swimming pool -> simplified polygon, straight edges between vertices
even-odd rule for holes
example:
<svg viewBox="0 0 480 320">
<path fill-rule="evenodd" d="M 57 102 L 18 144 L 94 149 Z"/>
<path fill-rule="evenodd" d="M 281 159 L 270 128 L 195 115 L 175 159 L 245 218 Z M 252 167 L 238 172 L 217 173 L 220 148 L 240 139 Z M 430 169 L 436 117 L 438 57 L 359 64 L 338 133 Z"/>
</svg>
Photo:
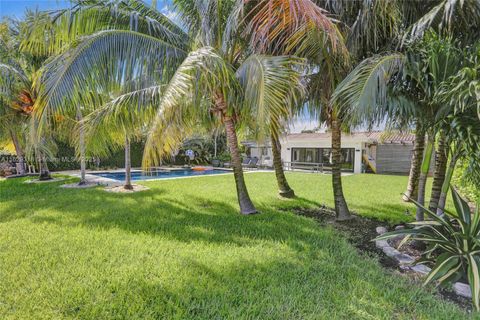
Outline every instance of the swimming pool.
<svg viewBox="0 0 480 320">
<path fill-rule="evenodd" d="M 142 171 L 132 171 L 131 176 L 132 180 L 147 180 L 158 179 L 173 178 L 184 177 L 197 176 L 210 175 L 230 173 L 233 171 L 225 170 L 213 170 L 195 171 L 191 169 L 176 169 L 171 171 L 167 170 L 146 172 Z M 105 178 L 121 181 L 125 181 L 125 172 L 104 172 L 102 173 L 90 173 L 93 175 Z"/>
</svg>

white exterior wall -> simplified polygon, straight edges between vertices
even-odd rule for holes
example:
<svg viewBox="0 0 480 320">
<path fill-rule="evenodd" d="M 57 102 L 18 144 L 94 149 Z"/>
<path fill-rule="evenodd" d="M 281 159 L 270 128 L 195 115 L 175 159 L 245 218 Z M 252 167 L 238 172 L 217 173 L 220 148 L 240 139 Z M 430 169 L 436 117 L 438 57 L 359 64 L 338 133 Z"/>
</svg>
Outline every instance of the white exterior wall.
<svg viewBox="0 0 480 320">
<path fill-rule="evenodd" d="M 253 159 L 253 157 L 257 157 L 259 160 L 258 164 L 264 166 L 269 167 L 273 166 L 273 153 L 271 147 L 267 147 L 261 146 L 259 147 L 251 147 L 250 150 L 250 155 Z M 265 149 L 266 147 L 267 153 L 266 155 L 262 155 L 262 150 Z"/>
<path fill-rule="evenodd" d="M 314 139 L 298 139 L 292 138 L 287 136 L 281 140 L 281 152 L 282 160 L 286 162 L 291 162 L 292 148 L 331 148 L 331 139 L 320 138 Z M 364 149 L 366 141 L 363 139 L 355 138 L 351 138 L 347 137 L 342 137 L 342 141 L 341 148 L 355 148 L 354 165 L 354 173 L 361 173 L 362 167 L 362 150 Z"/>
<path fill-rule="evenodd" d="M 268 157 L 272 158 L 273 156 L 271 147 L 266 147 L 267 149 L 267 155 L 263 155 L 262 157 L 262 149 L 266 148 L 264 147 L 253 147 L 251 148 L 250 149 L 250 156 L 252 157 L 256 157 L 260 159 L 267 157 Z"/>
</svg>

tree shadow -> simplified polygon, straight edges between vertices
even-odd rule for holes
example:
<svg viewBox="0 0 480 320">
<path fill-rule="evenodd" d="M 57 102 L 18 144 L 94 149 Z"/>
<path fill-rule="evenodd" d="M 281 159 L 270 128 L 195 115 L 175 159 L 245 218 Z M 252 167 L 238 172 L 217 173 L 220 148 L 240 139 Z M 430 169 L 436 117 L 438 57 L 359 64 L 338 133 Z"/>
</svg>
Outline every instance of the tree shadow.
<svg viewBox="0 0 480 320">
<path fill-rule="evenodd" d="M 115 194 L 96 189 L 81 190 L 71 189 L 50 188 L 35 188 L 28 197 L 23 193 L 12 193 L 7 196 L 8 201 L 3 203 L 2 214 L 0 214 L 0 224 L 18 219 L 28 219 L 35 223 L 49 223 L 69 227 L 83 227 L 99 229 L 119 229 L 132 233 L 145 233 L 153 235 L 159 235 L 184 242 L 203 241 L 222 243 L 228 242 L 238 245 L 245 245 L 257 240 L 287 241 L 291 232 L 302 233 L 306 239 L 315 232 L 306 220 L 304 224 L 293 221 L 294 217 L 284 212 L 280 214 L 273 206 L 259 204 L 258 208 L 263 214 L 251 216 L 243 216 L 238 213 L 238 208 L 233 206 L 226 201 L 219 201 L 197 196 L 192 196 L 181 201 L 168 196 L 167 190 L 157 187 L 137 193 L 129 194 Z M 295 241 L 292 245 L 301 246 L 302 240 Z M 281 219 L 273 218 L 272 215 L 283 215 Z"/>
</svg>

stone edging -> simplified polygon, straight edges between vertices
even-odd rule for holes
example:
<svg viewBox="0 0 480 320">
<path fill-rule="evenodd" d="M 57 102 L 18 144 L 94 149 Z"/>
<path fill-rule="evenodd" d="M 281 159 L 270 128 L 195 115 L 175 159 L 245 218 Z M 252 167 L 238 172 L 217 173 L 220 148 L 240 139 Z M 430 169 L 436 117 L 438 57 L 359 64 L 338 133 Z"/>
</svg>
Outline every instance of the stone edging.
<svg viewBox="0 0 480 320">
<path fill-rule="evenodd" d="M 419 274 L 424 275 L 428 274 L 432 270 L 427 265 L 421 264 L 414 265 L 415 259 L 411 256 L 407 254 L 402 253 L 390 245 L 387 240 L 375 240 L 375 244 L 377 248 L 381 249 L 386 255 L 396 260 L 399 264 L 401 269 L 406 270 L 410 270 Z M 468 284 L 458 282 L 453 283 L 453 289 L 456 294 L 463 297 L 471 299 L 472 297 L 471 290 Z M 376 228 L 377 234 L 382 235 L 388 231 L 384 226 L 380 226 Z M 399 227 L 395 228 L 399 230 Z"/>
</svg>

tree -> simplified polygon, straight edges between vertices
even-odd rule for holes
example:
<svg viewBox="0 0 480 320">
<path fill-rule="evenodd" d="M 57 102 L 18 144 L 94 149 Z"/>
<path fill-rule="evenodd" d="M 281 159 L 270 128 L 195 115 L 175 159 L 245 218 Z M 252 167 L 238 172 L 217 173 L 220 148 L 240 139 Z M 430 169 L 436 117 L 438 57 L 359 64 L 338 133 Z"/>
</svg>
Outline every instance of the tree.
<svg viewBox="0 0 480 320">
<path fill-rule="evenodd" d="M 238 12 L 245 13 L 246 28 L 245 33 L 249 34 L 252 49 L 256 52 L 277 55 L 293 54 L 307 59 L 308 63 L 315 63 L 320 60 L 322 55 L 341 55 L 345 53 L 343 40 L 338 28 L 328 15 L 326 11 L 318 6 L 313 1 L 307 0 L 286 1 L 282 0 L 266 0 L 257 2 L 247 1 L 239 1 Z M 291 106 L 290 112 L 279 116 L 273 114 L 257 122 L 265 123 L 270 133 L 270 138 L 273 154 L 273 163 L 280 197 L 290 198 L 295 196 L 294 190 L 289 185 L 284 172 L 281 157 L 280 133 L 285 130 L 284 126 L 291 119 L 293 115 L 300 112 L 303 107 L 303 101 L 294 101 L 287 104 Z"/>
<path fill-rule="evenodd" d="M 38 62 L 36 58 L 25 54 L 19 50 L 18 41 L 18 30 L 16 25 L 12 24 L 4 24 L 2 29 L 1 40 L 3 45 L 0 50 L 0 105 L 3 116 L 1 121 L 2 125 L 10 134 L 13 143 L 15 147 L 18 160 L 18 167 L 20 175 L 25 174 L 25 157 L 31 150 L 35 150 L 34 154 L 39 166 L 40 176 L 40 180 L 47 180 L 51 178 L 48 168 L 45 153 L 49 151 L 44 147 L 37 146 L 36 143 L 41 143 L 45 138 L 34 136 L 30 129 L 30 134 L 24 134 L 30 137 L 21 143 L 18 133 L 24 130 L 27 131 L 35 122 L 31 117 L 36 97 L 36 93 L 33 84 L 37 74 L 36 69 Z"/>
<path fill-rule="evenodd" d="M 449 104 L 440 104 L 435 99 L 435 94 L 441 87 L 444 82 L 457 72 L 462 63 L 458 40 L 454 42 L 451 37 L 442 37 L 430 32 L 420 40 L 410 44 L 405 54 L 397 53 L 391 55 L 375 57 L 364 60 L 341 85 L 337 93 L 337 98 L 341 100 L 345 109 L 352 106 L 350 116 L 359 117 L 366 121 L 373 118 L 384 117 L 389 113 L 386 104 L 387 98 L 391 91 L 389 87 L 393 86 L 400 95 L 409 99 L 419 101 L 411 113 L 417 121 L 422 121 L 422 126 L 428 129 L 428 138 L 423 158 L 418 185 L 418 202 L 422 205 L 417 208 L 417 220 L 423 220 L 423 209 L 426 180 L 430 165 L 435 139 L 437 133 L 434 129 L 438 119 L 449 112 L 453 106 Z M 436 171 L 432 204 L 434 208 L 439 198 L 445 174 L 446 152 L 443 150 L 438 153 L 438 158 L 441 162 Z M 437 136 L 442 137 L 442 133 Z"/>
<path fill-rule="evenodd" d="M 256 209 L 250 199 L 244 180 L 236 131 L 236 127 L 260 102 L 265 106 L 282 107 L 280 111 L 272 108 L 272 112 L 279 112 L 286 108 L 285 96 L 290 97 L 290 90 L 301 85 L 298 80 L 300 60 L 292 57 L 249 54 L 227 22 L 234 14 L 234 4 L 229 1 L 175 1 L 177 8 L 189 34 L 182 33 L 180 29 L 169 29 L 168 19 L 151 8 L 143 7 L 136 1 L 128 2 L 144 9 L 145 17 L 137 21 L 150 21 L 158 16 L 154 24 L 163 30 L 170 30 L 169 34 L 147 32 L 139 27 L 134 30 L 109 29 L 88 36 L 54 59 L 44 68 L 39 101 L 36 107 L 42 119 L 46 120 L 72 105 L 92 103 L 92 97 L 79 95 L 76 89 L 79 85 L 106 90 L 122 82 L 126 74 L 130 80 L 146 77 L 135 90 L 122 94 L 102 107 L 97 114 L 110 114 L 114 120 L 126 127 L 145 125 L 145 120 L 152 123 L 145 151 L 145 165 L 152 165 L 179 144 L 197 120 L 217 119 L 224 125 L 231 155 L 240 209 L 243 214 L 255 213 Z M 253 78 L 260 79 L 265 86 L 256 86 L 248 81 Z M 94 71 L 100 66 L 105 71 L 100 74 Z"/>
</svg>

